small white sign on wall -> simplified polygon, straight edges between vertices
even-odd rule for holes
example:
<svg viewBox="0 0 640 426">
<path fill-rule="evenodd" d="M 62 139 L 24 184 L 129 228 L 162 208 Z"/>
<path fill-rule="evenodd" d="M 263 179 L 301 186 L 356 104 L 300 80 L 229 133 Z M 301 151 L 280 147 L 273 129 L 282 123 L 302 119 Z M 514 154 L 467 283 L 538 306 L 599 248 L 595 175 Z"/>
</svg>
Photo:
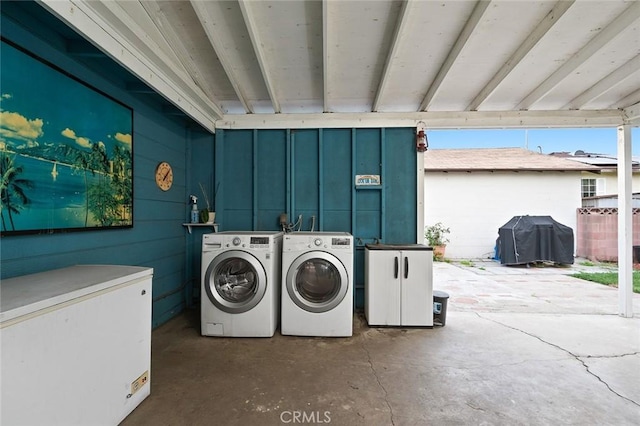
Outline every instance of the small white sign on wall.
<svg viewBox="0 0 640 426">
<path fill-rule="evenodd" d="M 380 175 L 356 175 L 355 178 L 355 185 L 358 186 L 374 186 L 381 185 L 381 182 Z"/>
</svg>

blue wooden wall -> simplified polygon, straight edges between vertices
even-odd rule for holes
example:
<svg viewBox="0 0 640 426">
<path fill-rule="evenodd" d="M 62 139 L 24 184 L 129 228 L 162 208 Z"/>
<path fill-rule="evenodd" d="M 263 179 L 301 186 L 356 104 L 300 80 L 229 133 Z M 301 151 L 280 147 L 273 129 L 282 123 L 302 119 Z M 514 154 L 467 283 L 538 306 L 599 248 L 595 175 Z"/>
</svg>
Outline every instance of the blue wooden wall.
<svg viewBox="0 0 640 426">
<path fill-rule="evenodd" d="M 20 7 L 8 3 L 2 5 L 2 36 L 96 88 L 126 104 L 134 110 L 134 225 L 132 229 L 92 231 L 39 235 L 3 236 L 0 245 L 0 279 L 60 268 L 76 264 L 124 264 L 150 267 L 154 269 L 153 288 L 153 325 L 158 326 L 185 308 L 185 293 L 199 281 L 199 243 L 193 243 L 194 236 L 189 236 L 182 224 L 186 221 L 188 210 L 188 194 L 198 190 L 197 183 L 201 180 L 212 179 L 213 150 L 214 136 L 182 119 L 163 114 L 162 106 L 145 95 L 135 94 L 128 91 L 124 82 L 118 80 L 116 72 L 110 72 L 116 66 L 105 57 L 103 70 L 93 70 L 65 52 L 65 41 L 57 32 L 49 30 L 23 11 Z M 154 172 L 158 162 L 167 160 L 173 165 L 175 177 L 173 188 L 167 192 L 159 191 L 154 182 Z M 25 78 L 38 79 L 25 69 Z"/>
<path fill-rule="evenodd" d="M 357 245 L 354 262 L 356 288 L 355 295 L 356 307 L 363 308 L 364 294 L 364 244 L 378 241 L 386 243 L 415 243 L 417 224 L 417 191 L 415 136 L 413 128 L 363 129 L 218 130 L 216 137 L 215 180 L 221 184 L 216 205 L 218 223 L 222 230 L 279 230 L 279 214 L 286 212 L 292 224 L 302 215 L 301 231 L 310 231 L 315 216 L 315 231 L 343 231 L 353 234 Z M 364 187 L 355 185 L 355 175 L 381 175 L 381 186 Z"/>
<path fill-rule="evenodd" d="M 153 268 L 153 326 L 158 326 L 188 307 L 196 307 L 199 294 L 201 237 L 209 228 L 195 228 L 190 235 L 182 224 L 188 221 L 190 193 L 196 195 L 204 208 L 199 182 L 212 194 L 219 183 L 215 206 L 221 230 L 278 230 L 280 213 L 287 213 L 291 222 L 302 214 L 302 230 L 311 230 L 311 216 L 316 217 L 315 230 L 351 232 L 355 237 L 356 307 L 363 307 L 364 244 L 375 241 L 391 243 L 412 243 L 416 237 L 416 159 L 414 130 L 409 128 L 357 129 L 219 130 L 215 137 L 190 121 L 163 113 L 163 106 L 149 96 L 128 91 L 125 81 L 118 79 L 118 66 L 106 58 L 99 70 L 66 53 L 66 41 L 57 33 L 9 3 L 2 5 L 1 35 L 134 109 L 134 225 L 132 229 L 92 231 L 39 235 L 5 236 L 0 242 L 0 279 L 81 264 L 126 264 Z M 161 192 L 154 183 L 154 170 L 159 161 L 169 161 L 174 169 L 174 185 L 169 192 Z M 382 186 L 373 188 L 355 188 L 355 174 L 377 174 L 382 176 Z M 25 78 L 39 78 L 25 70 Z"/>
</svg>

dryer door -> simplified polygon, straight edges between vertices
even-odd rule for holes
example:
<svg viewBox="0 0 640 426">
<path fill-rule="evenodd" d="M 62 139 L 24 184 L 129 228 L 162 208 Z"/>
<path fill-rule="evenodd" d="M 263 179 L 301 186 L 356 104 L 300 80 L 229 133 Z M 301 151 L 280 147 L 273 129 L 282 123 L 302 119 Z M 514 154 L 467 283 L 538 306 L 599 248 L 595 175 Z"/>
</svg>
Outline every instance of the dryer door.
<svg viewBox="0 0 640 426">
<path fill-rule="evenodd" d="M 230 250 L 215 257 L 208 267 L 204 279 L 204 287 L 211 302 L 222 311 L 230 313 L 243 313 L 255 307 L 262 299 L 265 293 L 267 284 L 266 274 L 264 268 L 259 260 L 247 252 L 236 250 Z"/>
<path fill-rule="evenodd" d="M 343 264 L 334 256 L 328 253 L 317 251 L 312 251 L 299 256 L 291 265 L 287 272 L 286 283 L 287 291 L 293 302 L 301 308 L 309 312 L 320 313 L 329 311 L 338 305 L 343 300 L 349 289 L 349 277 Z"/>
</svg>

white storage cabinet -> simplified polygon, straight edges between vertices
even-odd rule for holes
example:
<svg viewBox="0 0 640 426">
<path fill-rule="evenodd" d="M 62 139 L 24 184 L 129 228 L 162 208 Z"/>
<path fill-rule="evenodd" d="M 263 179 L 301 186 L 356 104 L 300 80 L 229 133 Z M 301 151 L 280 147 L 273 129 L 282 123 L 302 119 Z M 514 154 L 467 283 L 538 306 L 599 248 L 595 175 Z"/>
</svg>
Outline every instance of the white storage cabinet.
<svg viewBox="0 0 640 426">
<path fill-rule="evenodd" d="M 397 245 L 379 244 L 365 245 L 365 314 L 368 324 L 374 326 L 433 326 L 433 252 L 431 247 L 418 244 Z"/>
<path fill-rule="evenodd" d="M 132 266 L 86 265 L 72 267 L 3 280 L 0 284 L 0 384 L 0 425 L 117 425 L 150 394 L 152 269 Z"/>
</svg>

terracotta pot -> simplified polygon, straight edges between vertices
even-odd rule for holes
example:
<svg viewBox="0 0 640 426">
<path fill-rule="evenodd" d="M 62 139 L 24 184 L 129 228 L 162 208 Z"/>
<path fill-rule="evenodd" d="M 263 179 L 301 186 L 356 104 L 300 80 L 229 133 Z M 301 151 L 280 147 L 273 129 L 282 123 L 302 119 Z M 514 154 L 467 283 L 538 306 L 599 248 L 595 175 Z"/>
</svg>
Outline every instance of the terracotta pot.
<svg viewBox="0 0 640 426">
<path fill-rule="evenodd" d="M 446 246 L 442 245 L 440 246 L 435 246 L 433 247 L 433 251 L 434 259 L 436 260 L 440 260 L 444 259 L 445 251 Z"/>
</svg>

